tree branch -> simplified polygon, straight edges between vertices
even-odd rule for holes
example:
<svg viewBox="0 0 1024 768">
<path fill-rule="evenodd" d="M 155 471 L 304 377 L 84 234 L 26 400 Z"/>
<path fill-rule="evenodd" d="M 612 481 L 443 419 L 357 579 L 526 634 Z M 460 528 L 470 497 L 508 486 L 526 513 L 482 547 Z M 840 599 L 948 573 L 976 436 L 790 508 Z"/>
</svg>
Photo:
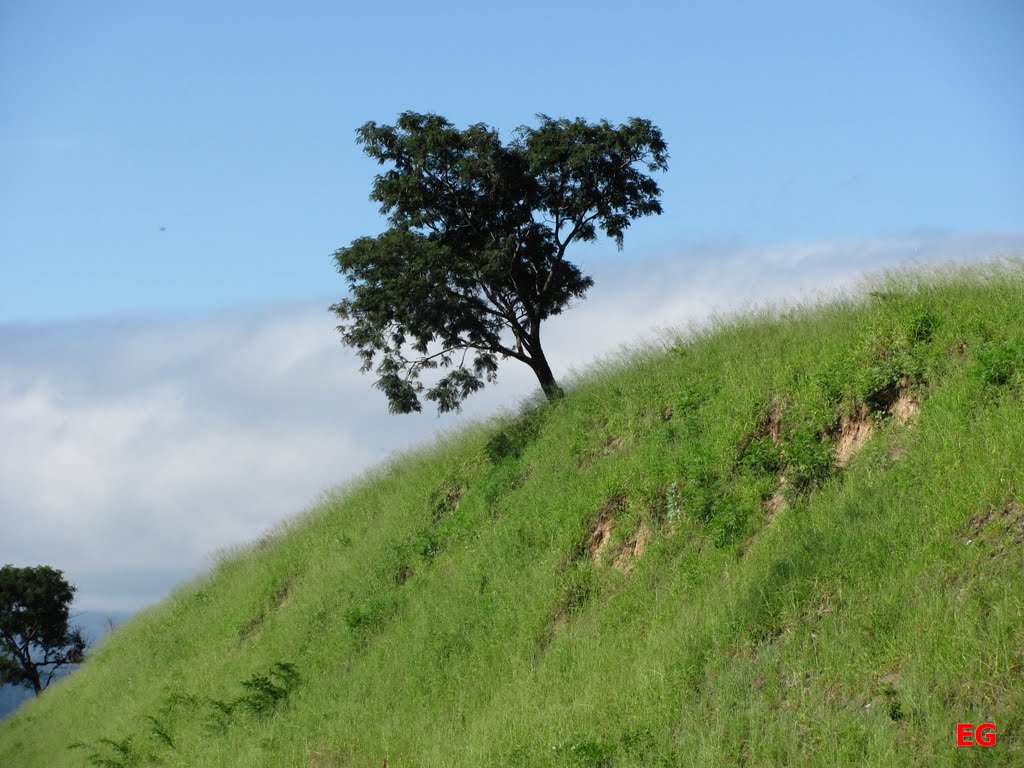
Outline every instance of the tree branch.
<svg viewBox="0 0 1024 768">
<path fill-rule="evenodd" d="M 600 214 L 596 212 L 589 217 L 582 218 L 576 221 L 572 230 L 564 242 L 559 246 L 556 258 L 554 263 L 549 271 L 543 287 L 540 293 L 543 293 L 547 291 L 555 273 L 555 268 L 564 258 L 565 252 L 568 246 L 585 225 L 594 221 L 598 218 Z"/>
</svg>

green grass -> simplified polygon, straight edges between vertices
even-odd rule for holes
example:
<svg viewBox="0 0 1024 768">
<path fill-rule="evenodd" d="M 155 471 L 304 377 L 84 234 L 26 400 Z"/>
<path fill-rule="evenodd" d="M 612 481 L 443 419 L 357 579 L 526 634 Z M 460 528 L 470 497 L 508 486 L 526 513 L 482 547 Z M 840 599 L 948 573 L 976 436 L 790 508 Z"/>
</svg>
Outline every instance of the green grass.
<svg viewBox="0 0 1024 768">
<path fill-rule="evenodd" d="M 901 273 L 875 279 L 854 295 L 831 303 L 753 312 L 598 366 L 570 384 L 566 398 L 467 429 L 376 470 L 257 544 L 224 557 L 215 569 L 117 630 L 81 669 L 0 725 L 0 766 L 375 766 L 561 766 L 937 766 L 1024 765 L 1024 264 L 1005 262 L 967 269 Z M 992 749 L 954 747 L 956 722 L 996 722 L 999 742 Z M 844 463 L 836 461 L 844 430 L 869 435 Z"/>
</svg>

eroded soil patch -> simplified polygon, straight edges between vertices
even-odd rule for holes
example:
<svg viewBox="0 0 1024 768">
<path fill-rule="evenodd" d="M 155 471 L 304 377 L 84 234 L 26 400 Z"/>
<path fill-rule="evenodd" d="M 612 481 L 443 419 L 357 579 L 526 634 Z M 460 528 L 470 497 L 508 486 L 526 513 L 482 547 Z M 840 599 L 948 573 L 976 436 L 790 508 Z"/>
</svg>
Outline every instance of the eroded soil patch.
<svg viewBox="0 0 1024 768">
<path fill-rule="evenodd" d="M 836 465 L 840 468 L 844 468 L 854 456 L 858 454 L 872 433 L 874 428 L 871 413 L 867 407 L 862 405 L 856 409 L 852 416 L 843 415 L 840 420 L 836 434 L 835 451 Z"/>
<path fill-rule="evenodd" d="M 759 428 L 759 436 L 765 436 L 769 437 L 773 445 L 777 446 L 781 443 L 782 429 L 782 405 L 776 401 L 771 407 L 762 422 Z"/>
<path fill-rule="evenodd" d="M 635 560 L 643 555 L 649 542 L 653 536 L 653 530 L 645 523 L 641 523 L 636 533 L 624 542 L 618 550 L 612 561 L 612 567 L 625 573 L 630 573 L 633 569 Z"/>
<path fill-rule="evenodd" d="M 779 485 L 769 498 L 764 503 L 764 510 L 768 518 L 767 522 L 771 522 L 777 514 L 788 508 L 788 502 L 785 495 L 786 487 L 786 480 L 785 476 L 780 476 L 779 481 Z"/>
<path fill-rule="evenodd" d="M 906 426 L 920 411 L 920 399 L 911 392 L 911 380 L 907 377 L 903 377 L 899 381 L 881 389 L 856 408 L 853 414 L 842 416 L 837 427 L 832 433 L 835 438 L 835 455 L 837 468 L 842 469 L 858 454 L 874 431 L 876 416 L 891 417 L 902 426 Z"/>
<path fill-rule="evenodd" d="M 623 493 L 617 493 L 607 500 L 596 517 L 589 526 L 587 536 L 584 542 L 573 554 L 572 560 L 575 561 L 586 555 L 593 560 L 599 559 L 610 541 L 615 524 L 615 515 L 625 507 L 627 496 Z"/>
</svg>

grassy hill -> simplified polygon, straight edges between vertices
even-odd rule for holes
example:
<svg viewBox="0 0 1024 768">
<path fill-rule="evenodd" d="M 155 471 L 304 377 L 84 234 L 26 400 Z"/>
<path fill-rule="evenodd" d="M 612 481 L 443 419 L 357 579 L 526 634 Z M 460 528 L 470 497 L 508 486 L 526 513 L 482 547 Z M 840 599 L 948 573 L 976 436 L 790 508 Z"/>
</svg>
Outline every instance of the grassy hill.
<svg viewBox="0 0 1024 768">
<path fill-rule="evenodd" d="M 122 623 L 129 614 L 119 611 L 106 612 L 86 611 L 73 611 L 71 625 L 81 629 L 90 646 L 94 648 L 110 630 L 111 626 Z M 31 688 L 18 686 L 2 685 L 0 689 L 0 720 L 6 717 L 26 701 L 33 698 L 34 694 Z M 61 677 L 76 669 L 78 665 L 58 668 L 56 677 Z"/>
<path fill-rule="evenodd" d="M 0 724 L 0 766 L 380 766 L 612 766 L 933 766 L 1024 765 L 1024 264 L 890 275 L 835 303 L 748 314 L 594 369 L 571 385 L 565 399 L 468 429 L 374 471 L 260 542 L 223 558 L 217 568 L 116 630 L 82 669 Z M 991 749 L 955 748 L 955 725 L 995 721 L 999 742 Z"/>
</svg>

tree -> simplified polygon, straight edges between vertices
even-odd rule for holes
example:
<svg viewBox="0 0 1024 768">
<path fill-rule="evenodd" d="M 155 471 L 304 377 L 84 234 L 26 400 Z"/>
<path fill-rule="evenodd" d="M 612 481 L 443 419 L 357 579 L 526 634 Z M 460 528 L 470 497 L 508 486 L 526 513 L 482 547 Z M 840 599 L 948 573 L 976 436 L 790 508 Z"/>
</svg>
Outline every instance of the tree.
<svg viewBox="0 0 1024 768">
<path fill-rule="evenodd" d="M 422 371 L 440 367 L 448 372 L 424 392 L 426 399 L 435 402 L 440 412 L 457 410 L 466 397 L 496 379 L 499 359 L 512 358 L 530 366 L 549 400 L 562 394 L 541 345 L 541 323 L 583 297 L 594 281 L 565 257 L 571 244 L 596 240 L 600 230 L 622 247 L 624 233 L 633 219 L 662 212 L 659 187 L 648 172 L 667 170 L 667 148 L 660 131 L 647 120 L 634 118 L 615 128 L 606 120 L 596 123 L 539 116 L 539 127 L 520 126 L 508 144 L 503 145 L 496 130 L 480 123 L 460 131 L 440 115 L 404 112 L 393 126 L 367 122 L 356 133 L 367 155 L 392 168 L 374 178 L 371 199 L 379 202 L 391 226 L 378 237 L 361 237 L 333 254 L 339 271 L 347 278 L 350 296 L 329 308 L 343 321 L 338 327 L 344 344 L 357 348 L 364 372 L 374 369 L 392 412 L 421 411 Z"/>
<path fill-rule="evenodd" d="M 69 627 L 69 608 L 76 589 L 65 580 L 62 571 L 44 565 L 20 568 L 6 564 L 0 571 L 0 683 L 31 687 L 37 695 L 50 683 L 59 667 L 83 662 L 86 643 L 79 629 Z"/>
</svg>

